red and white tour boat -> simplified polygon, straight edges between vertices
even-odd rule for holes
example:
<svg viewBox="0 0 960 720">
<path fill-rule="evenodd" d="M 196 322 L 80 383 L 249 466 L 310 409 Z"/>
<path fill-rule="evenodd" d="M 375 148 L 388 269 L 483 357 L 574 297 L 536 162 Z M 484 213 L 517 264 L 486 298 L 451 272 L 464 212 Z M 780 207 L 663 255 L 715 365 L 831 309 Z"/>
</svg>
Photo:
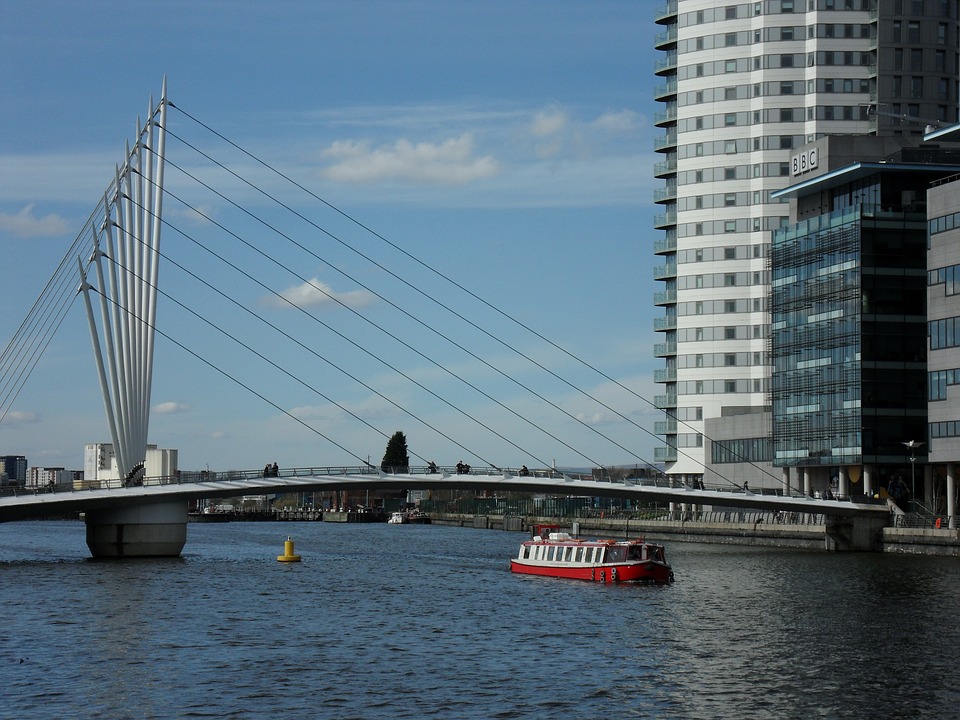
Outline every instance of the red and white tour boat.
<svg viewBox="0 0 960 720">
<path fill-rule="evenodd" d="M 665 584 L 674 581 L 673 573 L 665 558 L 663 545 L 639 540 L 625 541 L 603 540 L 580 540 L 565 532 L 552 531 L 553 527 L 542 525 L 531 539 L 522 543 L 517 557 L 511 560 L 511 572 L 546 576 L 615 583 L 625 582 Z"/>
</svg>

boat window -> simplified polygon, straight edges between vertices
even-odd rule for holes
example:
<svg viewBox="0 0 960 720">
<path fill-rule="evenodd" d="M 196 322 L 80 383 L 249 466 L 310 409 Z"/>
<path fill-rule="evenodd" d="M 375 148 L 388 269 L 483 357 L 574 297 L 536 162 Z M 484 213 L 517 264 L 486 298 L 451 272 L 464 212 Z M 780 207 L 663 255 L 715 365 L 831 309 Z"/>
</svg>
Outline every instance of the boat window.
<svg viewBox="0 0 960 720">
<path fill-rule="evenodd" d="M 626 557 L 626 548 L 621 546 L 608 546 L 606 556 L 604 562 L 623 562 Z"/>
<path fill-rule="evenodd" d="M 554 560 L 555 549 L 556 550 L 555 546 L 550 546 L 548 551 L 547 560 L 551 560 L 550 561 Z"/>
<path fill-rule="evenodd" d="M 643 553 L 644 546 L 640 545 L 631 545 L 628 550 L 628 560 L 644 560 Z"/>
<path fill-rule="evenodd" d="M 584 547 L 576 547 L 575 560 L 577 562 L 582 562 L 584 554 Z"/>
<path fill-rule="evenodd" d="M 586 550 L 585 562 L 593 562 L 594 548 L 589 546 Z"/>
<path fill-rule="evenodd" d="M 564 554 L 564 562 L 571 562 L 572 558 L 574 547 L 567 547 Z"/>
<path fill-rule="evenodd" d="M 529 559 L 530 555 L 530 546 L 525 546 L 522 547 L 521 556 L 521 558 L 528 559 Z"/>
</svg>

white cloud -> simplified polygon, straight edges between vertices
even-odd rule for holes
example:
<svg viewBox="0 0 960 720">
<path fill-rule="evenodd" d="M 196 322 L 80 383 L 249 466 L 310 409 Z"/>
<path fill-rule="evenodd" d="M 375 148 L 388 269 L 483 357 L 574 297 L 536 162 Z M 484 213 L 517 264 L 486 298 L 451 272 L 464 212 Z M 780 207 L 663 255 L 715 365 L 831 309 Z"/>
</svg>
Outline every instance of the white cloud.
<svg viewBox="0 0 960 720">
<path fill-rule="evenodd" d="M 617 112 L 608 111 L 595 120 L 594 123 L 598 128 L 613 132 L 631 132 L 639 127 L 639 116 L 636 112 L 625 109 Z"/>
<path fill-rule="evenodd" d="M 70 227 L 66 221 L 58 215 L 52 214 L 41 217 L 34 216 L 34 204 L 29 204 L 18 213 L 14 215 L 0 212 L 0 230 L 6 231 L 18 237 L 38 237 L 62 235 L 68 232 Z"/>
<path fill-rule="evenodd" d="M 462 185 L 476 180 L 495 176 L 499 171 L 499 163 L 491 156 L 474 157 L 474 139 L 469 133 L 437 143 L 422 142 L 415 144 L 403 138 L 392 145 L 371 146 L 369 142 L 337 141 L 324 150 L 321 156 L 334 159 L 335 163 L 322 171 L 325 177 L 340 182 L 360 184 L 369 184 L 386 180 L 408 180 L 424 184 L 447 185 Z"/>
<path fill-rule="evenodd" d="M 153 409 L 156 414 L 173 414 L 186 412 L 190 410 L 190 405 L 185 404 L 172 401 L 156 404 Z"/>
<path fill-rule="evenodd" d="M 33 423 L 37 422 L 41 419 L 36 413 L 27 411 L 9 411 L 3 418 L 3 423 L 20 424 Z"/>
<path fill-rule="evenodd" d="M 534 135 L 538 137 L 546 137 L 555 135 L 562 131 L 568 124 L 569 118 L 567 114 L 558 108 L 555 107 L 537 112 L 534 116 L 531 126 L 531 130 Z"/>
<path fill-rule="evenodd" d="M 375 298 L 373 294 L 365 290 L 350 291 L 339 293 L 335 291 L 327 284 L 322 282 L 316 277 L 309 281 L 283 291 L 279 294 L 285 300 L 272 296 L 265 297 L 264 302 L 271 307 L 286 308 L 291 304 L 301 308 L 319 307 L 333 303 L 341 304 L 354 309 L 367 306 L 373 302 Z"/>
</svg>

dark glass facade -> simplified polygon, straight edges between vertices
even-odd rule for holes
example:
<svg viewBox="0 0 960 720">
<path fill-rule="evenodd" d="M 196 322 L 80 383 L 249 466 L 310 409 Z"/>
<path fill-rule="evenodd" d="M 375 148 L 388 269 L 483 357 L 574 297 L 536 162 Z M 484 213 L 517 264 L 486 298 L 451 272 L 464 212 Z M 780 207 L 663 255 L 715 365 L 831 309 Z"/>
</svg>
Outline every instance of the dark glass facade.
<svg viewBox="0 0 960 720">
<path fill-rule="evenodd" d="M 879 464 L 903 461 L 905 439 L 925 437 L 926 431 L 925 214 L 897 204 L 904 196 L 898 189 L 900 179 L 876 177 L 833 190 L 831 211 L 775 233 L 772 246 L 771 345 L 774 466 L 789 467 Z"/>
</svg>

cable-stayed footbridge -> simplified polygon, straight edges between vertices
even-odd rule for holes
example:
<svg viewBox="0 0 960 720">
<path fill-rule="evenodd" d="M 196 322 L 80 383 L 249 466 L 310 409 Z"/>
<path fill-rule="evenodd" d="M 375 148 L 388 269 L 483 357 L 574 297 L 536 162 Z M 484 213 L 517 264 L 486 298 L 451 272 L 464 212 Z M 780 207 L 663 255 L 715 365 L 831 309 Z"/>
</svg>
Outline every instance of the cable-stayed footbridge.
<svg viewBox="0 0 960 720">
<path fill-rule="evenodd" d="M 0 519 L 79 509 L 86 513 L 88 544 L 95 555 L 178 555 L 186 539 L 186 501 L 192 498 L 323 489 L 449 487 L 624 497 L 681 503 L 795 509 L 813 499 L 731 492 L 735 484 L 709 490 L 670 487 L 669 483 L 610 483 L 587 476 L 542 469 L 529 476 L 504 468 L 486 447 L 477 447 L 474 438 L 482 435 L 497 444 L 496 457 L 519 454 L 536 467 L 551 468 L 554 450 L 561 449 L 598 468 L 603 464 L 580 438 L 598 439 L 643 466 L 655 467 L 635 451 L 637 432 L 653 435 L 626 410 L 590 391 L 531 352 L 490 331 L 465 312 L 441 300 L 435 286 L 449 283 L 489 315 L 504 318 L 541 343 L 546 353 L 586 369 L 619 395 L 653 405 L 625 384 L 579 358 L 333 206 L 273 168 L 274 182 L 257 185 L 171 129 L 170 117 L 176 113 L 238 150 L 248 165 L 264 163 L 168 100 L 166 82 L 159 103 L 151 103 L 146 124 L 137 127 L 137 138 L 52 283 L 58 293 L 38 315 L 54 318 L 29 324 L 0 365 L 14 379 L 3 387 L 3 415 L 69 307 L 79 277 L 113 452 L 98 488 L 0 497 Z M 293 426 L 323 443 L 326 450 L 356 462 L 335 467 L 291 468 L 270 478 L 256 472 L 191 478 L 175 470 L 172 456 L 153 463 L 147 447 L 157 334 L 204 368 L 281 413 Z M 374 447 L 390 437 L 375 417 L 402 417 L 442 444 L 445 453 L 462 453 L 481 469 L 468 473 L 380 472 L 353 446 Z M 289 185 L 327 208 L 341 225 L 359 227 L 393 251 L 397 268 L 344 241 L 341 236 L 280 197 L 272 183 Z M 628 429 L 617 436 L 540 388 L 542 382 L 505 369 L 519 363 Z M 360 429 L 349 443 L 336 438 L 302 406 L 304 395 L 322 399 L 326 411 L 350 420 Z M 305 263 L 322 264 L 360 289 L 338 294 L 302 268 Z M 442 391 L 443 382 L 456 385 L 499 412 L 494 422 Z M 160 261 L 195 284 L 179 297 L 159 284 Z M 209 164 L 201 170 L 168 159 L 165 146 L 172 139 Z M 846 502 L 810 510 L 835 515 L 876 515 L 878 508 Z M 335 306 L 352 324 L 349 331 L 308 310 L 318 303 Z M 264 390 L 257 374 L 270 371 L 292 388 L 283 398 Z M 173 192 L 166 181 L 171 170 L 191 182 L 201 200 Z M 180 260 L 160 248 L 160 231 L 195 251 Z M 362 259 L 395 293 L 377 289 L 351 266 Z M 307 332 L 269 315 L 279 307 L 310 324 Z M 355 358 L 345 363 L 332 360 L 327 346 L 350 348 Z M 358 387 L 365 397 L 334 398 L 329 388 Z M 531 413 L 507 397 L 522 392 L 541 409 Z M 377 373 L 405 383 L 402 393 L 370 379 Z M 474 344 L 479 339 L 512 360 L 492 360 Z M 221 219 L 225 209 L 245 218 L 245 232 Z M 164 211 L 172 202 L 189 221 L 174 225 Z M 218 234 L 214 242 L 199 241 L 190 222 Z M 210 278 L 212 267 L 228 268 L 231 279 L 216 285 Z M 231 195 L 209 183 L 213 171 L 226 176 Z M 190 323 L 203 339 L 191 343 L 176 332 Z M 243 282 L 264 295 L 257 303 L 236 290 Z M 176 322 L 160 323 L 159 304 L 178 313 Z M 346 261 L 320 254 L 319 246 L 342 248 Z M 419 270 L 421 279 L 410 281 L 398 271 L 399 263 Z M 391 313 L 390 318 L 360 311 L 372 301 Z M 560 418 L 564 430 L 555 430 L 540 418 L 548 411 Z M 540 446 L 519 442 L 520 429 L 542 439 Z M 413 310 L 436 307 L 444 319 L 425 318 Z M 449 328 L 454 321 L 468 327 L 469 343 Z M 404 400 L 410 391 L 427 400 L 421 408 Z M 253 212 L 253 198 L 271 205 L 272 211 Z M 286 258 L 279 244 L 297 249 L 298 258 Z M 481 376 L 495 379 L 496 390 L 479 381 Z M 214 304 L 225 309 L 218 318 L 208 311 Z M 421 366 L 411 369 L 401 358 L 414 358 Z M 412 450 L 425 469 L 431 460 Z M 296 219 L 295 230 L 276 216 Z M 459 369 L 465 361 L 475 366 L 471 373 Z M 283 289 L 291 276 L 299 285 Z M 324 242 L 304 240 L 308 233 Z"/>
</svg>

